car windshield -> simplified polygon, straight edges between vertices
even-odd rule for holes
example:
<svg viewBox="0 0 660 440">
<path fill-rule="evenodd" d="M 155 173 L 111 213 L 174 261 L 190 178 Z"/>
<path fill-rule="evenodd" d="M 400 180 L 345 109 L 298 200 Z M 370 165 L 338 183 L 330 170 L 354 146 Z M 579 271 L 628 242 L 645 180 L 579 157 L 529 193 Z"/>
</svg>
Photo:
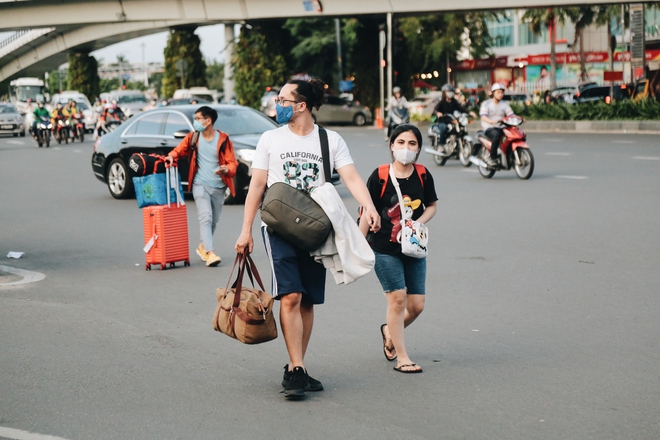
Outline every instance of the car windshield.
<svg viewBox="0 0 660 440">
<path fill-rule="evenodd" d="M 250 109 L 244 108 L 236 108 L 234 109 L 226 109 L 218 110 L 218 118 L 214 127 L 230 135 L 259 134 L 277 127 L 269 118 L 263 116 L 259 113 Z"/>
<path fill-rule="evenodd" d="M 0 114 L 6 114 L 17 113 L 16 109 L 11 105 L 3 105 L 5 106 L 0 106 Z"/>
<path fill-rule="evenodd" d="M 136 94 L 132 95 L 127 95 L 119 96 L 117 100 L 118 105 L 119 104 L 138 103 L 146 103 L 146 99 L 144 95 L 140 94 Z"/>
</svg>

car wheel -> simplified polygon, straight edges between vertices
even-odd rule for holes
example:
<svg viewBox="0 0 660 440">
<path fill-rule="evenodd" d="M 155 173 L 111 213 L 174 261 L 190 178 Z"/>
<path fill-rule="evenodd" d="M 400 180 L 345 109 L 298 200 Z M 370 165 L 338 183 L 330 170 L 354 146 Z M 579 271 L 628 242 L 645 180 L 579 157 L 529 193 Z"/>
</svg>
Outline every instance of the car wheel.
<svg viewBox="0 0 660 440">
<path fill-rule="evenodd" d="M 112 196 L 117 199 L 122 199 L 130 197 L 133 193 L 133 185 L 132 180 L 129 175 L 128 170 L 124 162 L 121 158 L 115 158 L 110 164 L 108 168 L 106 179 L 109 190 Z"/>
<path fill-rule="evenodd" d="M 364 114 L 360 113 L 359 113 L 355 115 L 353 121 L 354 125 L 359 126 L 364 126 L 366 123 L 366 118 Z"/>
</svg>

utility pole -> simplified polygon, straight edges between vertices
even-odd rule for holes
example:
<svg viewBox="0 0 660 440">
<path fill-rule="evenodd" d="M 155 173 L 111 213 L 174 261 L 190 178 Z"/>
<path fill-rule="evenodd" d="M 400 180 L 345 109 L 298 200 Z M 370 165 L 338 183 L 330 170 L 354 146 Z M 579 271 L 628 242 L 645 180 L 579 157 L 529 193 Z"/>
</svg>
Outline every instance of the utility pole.
<svg viewBox="0 0 660 440">
<path fill-rule="evenodd" d="M 384 74 L 383 70 L 385 66 L 383 62 L 383 52 L 385 48 L 386 42 L 386 37 L 385 32 L 381 24 L 381 28 L 379 30 L 379 53 L 378 57 L 379 67 L 378 66 L 379 71 L 380 101 L 380 114 L 381 118 L 384 118 L 384 80 Z"/>
<path fill-rule="evenodd" d="M 337 17 L 335 20 L 336 39 L 337 49 L 338 77 L 338 86 L 337 90 L 341 91 L 341 82 L 343 79 L 342 58 L 341 39 L 340 21 Z"/>
<path fill-rule="evenodd" d="M 387 89 L 387 99 L 389 104 L 392 93 L 393 84 L 392 83 L 392 13 L 388 11 L 387 16 Z"/>
</svg>

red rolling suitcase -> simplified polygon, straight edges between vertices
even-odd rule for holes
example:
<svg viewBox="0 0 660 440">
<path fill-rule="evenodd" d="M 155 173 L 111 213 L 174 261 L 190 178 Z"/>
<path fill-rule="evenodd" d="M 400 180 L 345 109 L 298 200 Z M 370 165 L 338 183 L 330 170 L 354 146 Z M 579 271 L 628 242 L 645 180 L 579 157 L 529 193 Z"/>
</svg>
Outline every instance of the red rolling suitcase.
<svg viewBox="0 0 660 440">
<path fill-rule="evenodd" d="M 144 251 L 146 255 L 146 270 L 151 270 L 151 265 L 160 264 L 160 270 L 166 269 L 168 263 L 173 268 L 176 262 L 182 261 L 186 267 L 190 265 L 187 211 L 182 196 L 176 190 L 176 201 L 170 200 L 169 193 L 170 186 L 176 189 L 178 185 L 178 173 L 176 168 L 168 168 L 166 172 L 167 178 L 167 197 L 168 205 L 155 205 L 142 208 L 143 215 L 144 237 L 145 244 Z"/>
<path fill-rule="evenodd" d="M 190 265 L 187 213 L 185 205 L 178 206 L 173 203 L 170 208 L 166 205 L 149 206 L 142 209 L 144 229 L 146 261 L 146 269 L 150 271 L 151 265 L 160 264 L 160 270 L 165 270 L 168 263 L 173 268 L 176 262 L 182 261 L 186 267 Z"/>
</svg>

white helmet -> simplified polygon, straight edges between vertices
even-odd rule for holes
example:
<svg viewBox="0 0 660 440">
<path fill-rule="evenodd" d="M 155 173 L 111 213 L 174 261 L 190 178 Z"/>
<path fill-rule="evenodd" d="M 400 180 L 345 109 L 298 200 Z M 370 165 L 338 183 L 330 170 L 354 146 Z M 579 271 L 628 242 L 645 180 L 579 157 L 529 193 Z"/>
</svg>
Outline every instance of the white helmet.
<svg viewBox="0 0 660 440">
<path fill-rule="evenodd" d="M 496 83 L 494 84 L 493 84 L 491 88 L 491 92 L 496 92 L 494 91 L 500 90 L 504 91 L 506 90 L 504 86 L 502 84 Z"/>
<path fill-rule="evenodd" d="M 401 88 L 397 86 L 392 89 L 393 94 L 399 93 L 401 92 Z"/>
</svg>

